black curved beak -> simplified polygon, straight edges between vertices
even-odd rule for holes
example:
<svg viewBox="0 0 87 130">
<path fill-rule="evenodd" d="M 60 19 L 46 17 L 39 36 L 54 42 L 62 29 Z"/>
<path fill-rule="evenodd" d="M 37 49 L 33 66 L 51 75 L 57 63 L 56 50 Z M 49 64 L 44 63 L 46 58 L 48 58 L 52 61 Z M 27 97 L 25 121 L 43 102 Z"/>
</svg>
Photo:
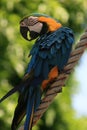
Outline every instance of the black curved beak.
<svg viewBox="0 0 87 130">
<path fill-rule="evenodd" d="M 29 41 L 36 39 L 40 34 L 36 32 L 32 31 L 30 31 L 28 27 L 22 26 L 20 26 L 20 32 L 24 39 L 28 40 Z M 31 39 L 28 38 L 28 35 L 30 35 L 30 37 Z M 29 31 L 29 34 L 28 33 Z"/>
<path fill-rule="evenodd" d="M 29 40 L 27 41 L 31 41 L 28 39 L 28 34 L 29 30 L 28 27 L 20 26 L 20 32 L 24 39 Z"/>
</svg>

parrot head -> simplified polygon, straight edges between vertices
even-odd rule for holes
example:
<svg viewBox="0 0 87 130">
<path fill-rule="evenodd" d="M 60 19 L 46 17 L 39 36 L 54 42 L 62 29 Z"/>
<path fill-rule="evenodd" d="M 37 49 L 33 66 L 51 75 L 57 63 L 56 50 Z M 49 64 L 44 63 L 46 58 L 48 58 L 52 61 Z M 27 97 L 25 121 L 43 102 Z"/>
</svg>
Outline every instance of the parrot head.
<svg viewBox="0 0 87 130">
<path fill-rule="evenodd" d="M 59 22 L 46 15 L 42 14 L 33 14 L 29 16 L 24 18 L 20 21 L 20 32 L 24 39 L 28 40 L 29 41 L 36 39 L 38 37 L 39 37 L 44 34 L 48 32 L 52 32 L 56 30 L 62 26 Z M 29 38 L 30 36 L 30 40 Z"/>
</svg>

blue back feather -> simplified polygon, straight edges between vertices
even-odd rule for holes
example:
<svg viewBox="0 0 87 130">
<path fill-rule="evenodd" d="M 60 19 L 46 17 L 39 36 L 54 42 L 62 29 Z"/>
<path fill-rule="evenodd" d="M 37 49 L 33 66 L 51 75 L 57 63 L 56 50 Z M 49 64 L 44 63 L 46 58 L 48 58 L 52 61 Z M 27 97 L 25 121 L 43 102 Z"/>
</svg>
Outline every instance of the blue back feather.
<svg viewBox="0 0 87 130">
<path fill-rule="evenodd" d="M 71 49 L 72 49 L 72 45 L 74 42 L 74 36 L 72 30 L 66 27 L 61 27 L 61 28 L 57 30 L 54 32 L 42 35 L 36 42 L 33 47 L 30 53 L 31 56 L 32 54 L 32 57 L 27 70 L 28 73 L 31 68 L 35 69 L 35 76 L 43 75 L 42 76 L 44 80 L 47 77 L 50 70 L 50 66 L 54 67 L 55 66 L 57 65 L 60 70 L 63 69 L 63 68 L 66 64 L 70 55 Z M 46 71 L 42 73 L 43 70 L 44 70 Z M 45 65 L 42 65 L 43 64 Z"/>
</svg>

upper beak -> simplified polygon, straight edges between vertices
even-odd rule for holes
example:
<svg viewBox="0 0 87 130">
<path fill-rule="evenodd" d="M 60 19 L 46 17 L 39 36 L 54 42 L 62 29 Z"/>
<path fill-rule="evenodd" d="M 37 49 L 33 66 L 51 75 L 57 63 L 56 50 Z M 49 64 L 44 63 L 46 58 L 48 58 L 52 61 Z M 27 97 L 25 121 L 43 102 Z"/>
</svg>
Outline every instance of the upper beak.
<svg viewBox="0 0 87 130">
<path fill-rule="evenodd" d="M 29 41 L 28 37 L 28 33 L 29 31 L 28 27 L 24 26 L 20 26 L 20 32 L 24 39 L 25 39 Z"/>
</svg>

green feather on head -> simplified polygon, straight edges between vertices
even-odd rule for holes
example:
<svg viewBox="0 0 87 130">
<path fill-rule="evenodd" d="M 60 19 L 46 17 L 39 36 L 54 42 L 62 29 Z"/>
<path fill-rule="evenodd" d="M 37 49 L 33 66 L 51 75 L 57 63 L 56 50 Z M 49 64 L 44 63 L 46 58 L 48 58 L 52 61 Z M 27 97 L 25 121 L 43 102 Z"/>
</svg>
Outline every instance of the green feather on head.
<svg viewBox="0 0 87 130">
<path fill-rule="evenodd" d="M 39 17 L 43 16 L 46 17 L 51 17 L 45 14 L 37 13 L 33 13 L 31 14 L 30 15 L 30 16 L 34 16 Z"/>
</svg>

